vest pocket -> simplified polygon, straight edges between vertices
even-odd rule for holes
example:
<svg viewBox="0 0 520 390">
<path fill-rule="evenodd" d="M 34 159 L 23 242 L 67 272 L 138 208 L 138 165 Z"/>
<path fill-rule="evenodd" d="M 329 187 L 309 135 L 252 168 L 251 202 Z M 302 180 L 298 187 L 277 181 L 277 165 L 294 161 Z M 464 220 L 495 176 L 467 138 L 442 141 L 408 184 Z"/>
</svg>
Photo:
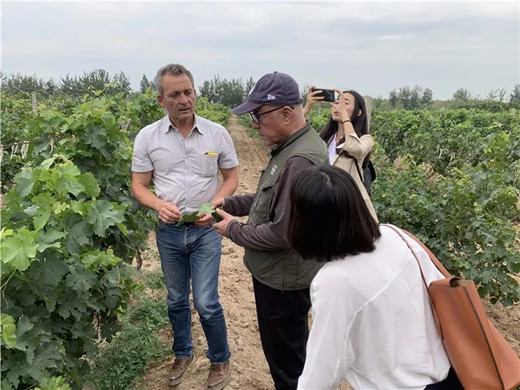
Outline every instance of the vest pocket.
<svg viewBox="0 0 520 390">
<path fill-rule="evenodd" d="M 269 185 L 264 186 L 258 190 L 256 199 L 251 209 L 254 210 L 253 214 L 250 214 L 250 222 L 255 223 L 266 223 L 269 221 L 270 203 L 272 197 L 273 185 L 269 183 Z"/>
</svg>

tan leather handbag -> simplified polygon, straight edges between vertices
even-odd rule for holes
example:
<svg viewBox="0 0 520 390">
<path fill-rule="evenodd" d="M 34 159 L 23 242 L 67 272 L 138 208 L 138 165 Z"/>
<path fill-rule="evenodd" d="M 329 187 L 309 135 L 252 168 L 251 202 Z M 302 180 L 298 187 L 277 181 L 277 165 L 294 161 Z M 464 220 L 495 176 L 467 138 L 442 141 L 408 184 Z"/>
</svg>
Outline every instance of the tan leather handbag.
<svg viewBox="0 0 520 390">
<path fill-rule="evenodd" d="M 437 328 L 452 366 L 465 390 L 505 390 L 514 389 L 520 385 L 520 359 L 487 317 L 475 284 L 471 281 L 452 276 L 429 249 L 412 234 L 404 231 L 412 238 L 428 253 L 429 257 L 445 278 L 433 282 L 427 287 L 422 270 L 421 274 L 429 295 Z M 412 252 L 420 267 L 419 261 L 414 251 L 405 239 L 400 231 L 391 225 L 383 225 L 389 227 L 398 233 Z"/>
</svg>

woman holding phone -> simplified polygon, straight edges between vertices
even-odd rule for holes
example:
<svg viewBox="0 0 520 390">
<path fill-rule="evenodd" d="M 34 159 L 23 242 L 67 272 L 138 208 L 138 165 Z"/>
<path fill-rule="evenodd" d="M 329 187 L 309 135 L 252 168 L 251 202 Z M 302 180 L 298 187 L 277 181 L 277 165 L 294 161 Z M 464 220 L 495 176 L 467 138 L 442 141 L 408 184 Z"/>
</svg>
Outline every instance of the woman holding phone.
<svg viewBox="0 0 520 390">
<path fill-rule="evenodd" d="M 375 142 L 369 133 L 367 113 L 364 98 L 357 92 L 352 90 L 344 91 L 334 89 L 338 97 L 331 105 L 331 117 L 326 125 L 320 132 L 320 136 L 328 145 L 330 163 L 341 168 L 350 173 L 358 185 L 372 217 L 377 222 L 377 216 L 370 199 L 369 190 L 365 186 L 366 179 L 364 171 L 368 169 L 370 158 L 370 154 Z M 303 111 L 305 116 L 310 112 L 314 104 L 323 101 L 322 90 L 317 89 L 312 85 L 308 89 L 307 101 Z"/>
<path fill-rule="evenodd" d="M 457 390 L 462 388 L 453 371 L 436 328 L 432 310 L 425 284 L 444 277 L 431 261 L 428 255 L 415 240 L 402 238 L 391 225 L 378 225 L 370 216 L 354 178 L 338 167 L 319 166 L 300 171 L 291 187 L 291 224 L 288 237 L 295 250 L 305 259 L 324 263 L 311 283 L 312 325 L 306 349 L 306 360 L 298 384 L 298 390 L 335 389 L 343 378 L 355 389 Z M 421 263 L 425 281 L 423 281 L 417 261 Z M 412 247 L 419 260 L 414 256 L 407 244 Z"/>
</svg>

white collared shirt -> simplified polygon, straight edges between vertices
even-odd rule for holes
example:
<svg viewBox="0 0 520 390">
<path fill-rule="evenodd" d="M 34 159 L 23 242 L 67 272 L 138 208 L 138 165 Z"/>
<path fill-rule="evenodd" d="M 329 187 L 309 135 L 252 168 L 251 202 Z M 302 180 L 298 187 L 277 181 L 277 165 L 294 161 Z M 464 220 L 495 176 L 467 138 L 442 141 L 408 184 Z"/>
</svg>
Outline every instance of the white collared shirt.
<svg viewBox="0 0 520 390">
<path fill-rule="evenodd" d="M 210 202 L 218 190 L 219 182 L 218 173 L 219 169 L 229 169 L 237 166 L 238 162 L 232 139 L 226 129 L 222 126 L 199 116 L 195 115 L 194 127 L 185 139 L 171 123 L 168 116 L 145 127 L 138 134 L 135 140 L 132 161 L 132 172 L 152 172 L 152 180 L 155 187 L 156 196 L 161 199 L 175 204 L 183 214 L 197 211 L 202 203 Z"/>
<path fill-rule="evenodd" d="M 416 260 L 402 239 L 391 228 L 380 225 L 382 236 L 376 242 L 376 250 L 370 253 L 364 253 L 329 262 L 322 267 L 311 284 L 311 293 L 313 322 L 307 346 L 307 354 L 304 369 L 298 383 L 298 389 L 307 390 L 335 389 L 343 378 L 355 389 L 423 389 L 429 384 L 439 382 L 447 377 L 450 364 L 436 329 L 427 293 Z M 406 238 L 420 259 L 427 284 L 443 277 L 433 264 L 424 250 L 414 240 Z"/>
</svg>

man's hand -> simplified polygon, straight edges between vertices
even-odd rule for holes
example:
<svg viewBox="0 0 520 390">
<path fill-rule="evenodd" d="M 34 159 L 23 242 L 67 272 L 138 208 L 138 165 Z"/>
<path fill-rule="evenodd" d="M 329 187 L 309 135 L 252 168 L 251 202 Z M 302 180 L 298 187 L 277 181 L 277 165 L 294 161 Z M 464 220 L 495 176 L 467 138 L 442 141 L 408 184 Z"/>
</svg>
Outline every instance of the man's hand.
<svg viewBox="0 0 520 390">
<path fill-rule="evenodd" d="M 199 212 L 199 219 L 195 220 L 194 223 L 196 225 L 202 228 L 206 227 L 212 224 L 213 218 L 212 214 L 200 214 Z"/>
<path fill-rule="evenodd" d="M 214 199 L 212 202 L 212 209 L 223 208 L 224 206 L 224 197 L 220 197 L 222 198 Z"/>
<path fill-rule="evenodd" d="M 221 221 L 212 225 L 214 229 L 218 231 L 222 236 L 227 237 L 227 227 L 230 221 L 235 220 L 232 216 L 221 209 L 216 209 L 216 212 L 222 217 Z"/>
<path fill-rule="evenodd" d="M 158 211 L 158 218 L 163 222 L 168 224 L 172 224 L 175 223 L 180 220 L 181 216 L 181 214 L 176 205 L 163 201 L 163 202 Z"/>
</svg>

